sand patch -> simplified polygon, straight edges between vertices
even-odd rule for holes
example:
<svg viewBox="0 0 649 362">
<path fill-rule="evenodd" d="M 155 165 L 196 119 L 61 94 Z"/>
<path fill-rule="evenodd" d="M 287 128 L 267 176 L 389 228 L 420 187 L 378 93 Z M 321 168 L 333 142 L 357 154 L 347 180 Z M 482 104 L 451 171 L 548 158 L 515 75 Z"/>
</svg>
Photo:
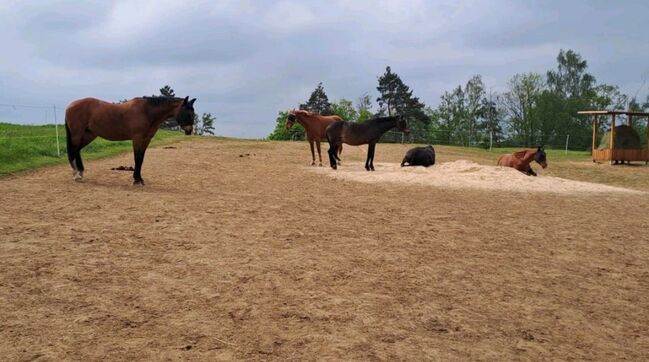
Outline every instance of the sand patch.
<svg viewBox="0 0 649 362">
<path fill-rule="evenodd" d="M 423 167 L 401 167 L 396 163 L 375 163 L 376 172 L 366 172 L 361 163 L 345 163 L 336 170 L 328 168 L 318 168 L 314 171 L 339 179 L 350 180 L 367 183 L 381 183 L 386 182 L 433 186 L 435 187 L 459 189 L 466 188 L 523 192 L 582 193 L 602 193 L 607 192 L 636 193 L 640 191 L 593 183 L 577 181 L 548 176 L 529 177 L 511 168 L 481 165 L 470 161 L 458 160 L 458 161 L 442 163 L 427 168 Z"/>
</svg>

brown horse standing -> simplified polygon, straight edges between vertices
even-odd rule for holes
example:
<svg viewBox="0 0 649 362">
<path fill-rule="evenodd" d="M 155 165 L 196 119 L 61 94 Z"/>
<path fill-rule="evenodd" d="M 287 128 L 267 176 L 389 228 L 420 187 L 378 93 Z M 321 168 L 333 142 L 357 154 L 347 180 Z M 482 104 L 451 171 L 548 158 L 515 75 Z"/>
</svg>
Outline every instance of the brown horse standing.
<svg viewBox="0 0 649 362">
<path fill-rule="evenodd" d="M 532 169 L 530 165 L 531 161 L 535 161 L 545 169 L 547 166 L 547 161 L 546 154 L 543 147 L 539 146 L 536 150 L 530 149 L 518 151 L 511 154 L 502 155 L 498 158 L 497 163 L 498 166 L 512 167 L 524 173 L 529 176 L 538 176 Z"/>
<path fill-rule="evenodd" d="M 194 110 L 193 105 L 196 99 L 168 97 L 141 97 L 119 104 L 112 103 L 93 98 L 85 98 L 72 102 L 66 110 L 65 119 L 68 158 L 73 171 L 74 180 L 82 181 L 84 168 L 80 154 L 80 150 L 98 137 L 113 141 L 133 140 L 134 160 L 135 160 L 134 185 L 145 185 L 141 176 L 141 169 L 146 149 L 163 121 L 174 117 L 188 136 L 192 133 L 194 120 Z"/>
<path fill-rule="evenodd" d="M 314 141 L 316 145 L 319 158 L 319 166 L 322 166 L 321 149 L 320 144 L 321 140 L 326 138 L 326 130 L 329 125 L 338 121 L 342 121 L 341 117 L 336 115 L 328 116 L 323 116 L 317 113 L 305 111 L 306 110 L 293 110 L 288 112 L 286 127 L 288 130 L 293 126 L 296 121 L 303 126 L 306 132 L 306 136 L 309 143 L 312 155 L 312 166 L 315 166 Z M 342 152 L 342 146 L 339 150 L 338 155 Z"/>
</svg>

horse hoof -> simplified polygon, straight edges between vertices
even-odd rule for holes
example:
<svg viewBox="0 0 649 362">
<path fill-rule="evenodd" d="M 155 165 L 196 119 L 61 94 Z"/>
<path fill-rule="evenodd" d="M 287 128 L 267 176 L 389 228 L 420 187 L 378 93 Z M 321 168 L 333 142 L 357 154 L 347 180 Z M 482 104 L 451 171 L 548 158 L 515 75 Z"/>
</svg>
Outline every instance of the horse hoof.
<svg viewBox="0 0 649 362">
<path fill-rule="evenodd" d="M 142 180 L 134 180 L 133 185 L 134 186 L 144 186 L 144 181 Z"/>
<path fill-rule="evenodd" d="M 337 168 L 337 166 L 335 165 L 330 166 L 332 167 L 332 169 L 336 170 Z"/>
<path fill-rule="evenodd" d="M 312 162 L 311 166 L 316 166 L 315 162 Z"/>
<path fill-rule="evenodd" d="M 321 163 L 317 166 L 322 167 L 324 165 Z"/>
<path fill-rule="evenodd" d="M 83 179 L 83 175 L 79 172 L 74 172 L 73 177 L 73 179 L 77 182 L 81 182 Z"/>
</svg>

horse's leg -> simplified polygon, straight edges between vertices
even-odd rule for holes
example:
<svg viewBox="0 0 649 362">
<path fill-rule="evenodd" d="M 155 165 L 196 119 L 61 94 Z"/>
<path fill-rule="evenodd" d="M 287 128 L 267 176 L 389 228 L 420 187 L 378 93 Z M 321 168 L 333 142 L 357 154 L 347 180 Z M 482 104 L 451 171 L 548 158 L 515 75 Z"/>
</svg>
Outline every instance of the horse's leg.
<svg viewBox="0 0 649 362">
<path fill-rule="evenodd" d="M 370 143 L 368 148 L 367 151 L 367 161 L 365 167 L 366 170 L 370 171 L 374 171 L 374 151 L 376 148 L 376 143 Z"/>
<path fill-rule="evenodd" d="M 372 154 L 372 143 L 368 144 L 368 148 L 367 155 L 366 159 L 365 168 L 367 171 L 370 171 L 370 162 Z"/>
<path fill-rule="evenodd" d="M 335 143 L 330 140 L 329 139 L 329 144 L 330 146 L 328 150 L 328 154 L 331 168 L 335 170 L 336 168 L 337 170 L 336 160 L 334 155 L 336 151 L 337 147 L 336 149 Z"/>
<path fill-rule="evenodd" d="M 133 185 L 139 185 L 143 186 L 144 182 L 141 175 L 141 169 L 146 149 L 148 146 L 151 138 L 145 137 L 140 138 L 138 137 L 133 139 L 134 158 L 135 164 L 135 169 L 133 175 L 134 180 Z"/>
<path fill-rule="evenodd" d="M 322 163 L 321 150 L 320 140 L 318 139 L 314 142 L 316 142 L 316 146 L 319 158 L 319 166 L 322 167 Z"/>
<path fill-rule="evenodd" d="M 335 155 L 335 157 L 338 162 L 338 164 L 341 164 L 341 160 L 339 156 L 342 152 L 343 145 L 342 142 L 339 146 Z"/>
<path fill-rule="evenodd" d="M 533 170 L 530 165 L 528 165 L 527 174 L 529 176 L 537 176 L 537 175 Z"/>
<path fill-rule="evenodd" d="M 94 140 L 97 136 L 90 132 L 91 131 L 86 130 L 82 138 L 80 145 L 76 148 L 75 153 L 76 169 L 78 173 L 75 177 L 76 180 L 81 180 L 83 177 L 83 173 L 85 169 L 82 160 L 80 153 L 81 149 L 82 149 Z M 78 179 L 77 177 L 78 174 Z"/>
<path fill-rule="evenodd" d="M 315 159 L 314 146 L 314 142 L 313 140 L 309 140 L 310 148 L 312 156 L 312 166 L 315 166 Z"/>
</svg>

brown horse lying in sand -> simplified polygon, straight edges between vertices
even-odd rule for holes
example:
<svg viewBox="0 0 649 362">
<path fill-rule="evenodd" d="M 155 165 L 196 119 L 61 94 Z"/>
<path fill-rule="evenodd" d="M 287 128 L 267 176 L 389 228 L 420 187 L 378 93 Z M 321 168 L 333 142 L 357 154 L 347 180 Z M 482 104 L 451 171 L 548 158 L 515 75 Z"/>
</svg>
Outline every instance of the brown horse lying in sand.
<svg viewBox="0 0 649 362">
<path fill-rule="evenodd" d="M 511 167 L 516 169 L 524 173 L 529 176 L 538 176 L 532 169 L 530 165 L 531 161 L 535 161 L 545 169 L 547 166 L 547 161 L 546 154 L 543 147 L 539 146 L 536 150 L 530 150 L 530 149 L 518 151 L 511 154 L 502 155 L 498 158 L 497 163 L 498 166 Z"/>
<path fill-rule="evenodd" d="M 319 166 L 322 166 L 321 150 L 320 141 L 326 138 L 326 130 L 329 125 L 338 121 L 343 121 L 338 115 L 327 116 L 323 116 L 317 113 L 294 109 L 288 112 L 286 128 L 289 129 L 297 122 L 304 127 L 306 133 L 306 137 L 310 145 L 312 156 L 312 166 L 315 166 L 314 141 L 316 145 L 319 159 Z M 342 146 L 338 152 L 339 156 L 342 151 Z"/>
<path fill-rule="evenodd" d="M 98 137 L 113 141 L 132 140 L 135 160 L 134 185 L 144 185 L 141 170 L 145 152 L 151 140 L 164 120 L 174 117 L 188 136 L 192 133 L 194 121 L 194 110 L 193 105 L 196 99 L 168 97 L 141 97 L 119 104 L 112 103 L 93 98 L 85 98 L 72 102 L 65 111 L 65 125 L 67 137 L 67 151 L 70 164 L 73 169 L 74 180 L 80 181 L 83 177 L 84 168 L 80 154 L 80 150 Z"/>
</svg>

